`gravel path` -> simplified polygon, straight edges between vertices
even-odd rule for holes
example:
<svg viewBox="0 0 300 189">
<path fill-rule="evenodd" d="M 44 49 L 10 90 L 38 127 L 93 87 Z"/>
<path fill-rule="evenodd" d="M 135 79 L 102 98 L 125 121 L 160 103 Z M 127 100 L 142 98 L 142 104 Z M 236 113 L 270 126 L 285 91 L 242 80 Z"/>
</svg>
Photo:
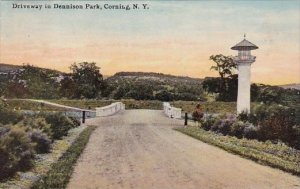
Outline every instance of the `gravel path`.
<svg viewBox="0 0 300 189">
<path fill-rule="evenodd" d="M 84 152 L 78 161 L 68 186 L 71 189 L 95 188 L 104 189 L 122 188 L 127 189 L 131 188 L 142 189 L 154 188 L 157 189 L 187 189 L 192 188 L 199 189 L 203 188 L 208 189 L 221 189 L 226 188 L 235 189 L 242 189 L 249 188 L 258 189 L 273 188 L 279 189 L 300 188 L 300 178 L 270 167 L 260 165 L 251 161 L 229 153 L 225 151 L 192 138 L 176 131 L 172 130 L 172 127 L 182 125 L 183 121 L 166 118 L 161 111 L 149 110 L 127 110 L 115 116 L 98 118 L 89 120 L 90 124 L 98 125 L 98 128 L 94 131 Z"/>
</svg>

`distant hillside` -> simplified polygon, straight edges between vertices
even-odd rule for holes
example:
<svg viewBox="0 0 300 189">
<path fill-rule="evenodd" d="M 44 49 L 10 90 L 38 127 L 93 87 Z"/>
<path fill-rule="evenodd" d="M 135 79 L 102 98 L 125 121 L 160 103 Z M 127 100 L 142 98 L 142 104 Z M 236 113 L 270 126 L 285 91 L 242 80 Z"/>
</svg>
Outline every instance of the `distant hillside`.
<svg viewBox="0 0 300 189">
<path fill-rule="evenodd" d="M 162 82 L 166 82 L 170 81 L 187 83 L 200 84 L 202 83 L 203 79 L 197 78 L 193 78 L 185 76 L 176 76 L 168 74 L 159 73 L 149 72 L 119 72 L 114 75 L 110 77 L 106 78 L 109 80 L 113 80 L 119 78 L 127 79 L 142 80 L 153 80 Z"/>
<path fill-rule="evenodd" d="M 120 72 L 106 79 L 110 87 L 110 97 L 115 99 L 126 98 L 131 98 L 139 100 L 149 99 L 168 100 L 202 100 L 204 97 L 202 87 L 202 83 L 203 79 L 192 78 L 183 76 L 175 76 L 167 74 L 147 72 Z"/>
<path fill-rule="evenodd" d="M 0 63 L 0 72 L 9 72 L 18 70 L 22 69 L 22 66 L 17 65 L 13 65 L 9 64 Z"/>
<path fill-rule="evenodd" d="M 281 87 L 285 89 L 296 89 L 300 90 L 300 83 L 297 84 L 295 83 L 291 84 L 281 85 L 278 86 Z"/>
<path fill-rule="evenodd" d="M 23 69 L 23 65 L 16 65 L 0 63 L 0 73 L 7 73 L 11 72 L 16 73 L 21 70 Z M 38 67 L 36 66 L 32 66 L 34 67 L 44 71 L 45 72 L 49 74 L 56 75 L 61 75 L 66 73 L 57 70 L 45 68 Z"/>
</svg>

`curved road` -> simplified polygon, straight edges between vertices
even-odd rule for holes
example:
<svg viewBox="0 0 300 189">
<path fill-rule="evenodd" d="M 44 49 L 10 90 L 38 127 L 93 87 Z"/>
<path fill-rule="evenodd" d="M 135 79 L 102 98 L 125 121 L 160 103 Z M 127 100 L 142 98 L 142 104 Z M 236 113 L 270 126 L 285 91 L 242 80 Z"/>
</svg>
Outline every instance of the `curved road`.
<svg viewBox="0 0 300 189">
<path fill-rule="evenodd" d="M 70 189 L 96 188 L 103 189 L 127 189 L 131 188 L 142 189 L 147 189 L 151 188 L 160 189 L 223 189 L 227 188 L 234 189 L 279 189 L 300 188 L 300 178 L 270 167 L 260 165 L 251 161 L 229 153 L 225 151 L 192 138 L 176 131 L 172 130 L 172 127 L 182 125 L 182 121 L 166 118 L 161 111 L 149 110 L 126 110 L 126 111 L 110 117 L 91 119 L 88 124 L 93 124 L 99 126 L 92 135 L 88 144 L 84 152 L 77 163 L 74 172 L 68 185 Z"/>
</svg>

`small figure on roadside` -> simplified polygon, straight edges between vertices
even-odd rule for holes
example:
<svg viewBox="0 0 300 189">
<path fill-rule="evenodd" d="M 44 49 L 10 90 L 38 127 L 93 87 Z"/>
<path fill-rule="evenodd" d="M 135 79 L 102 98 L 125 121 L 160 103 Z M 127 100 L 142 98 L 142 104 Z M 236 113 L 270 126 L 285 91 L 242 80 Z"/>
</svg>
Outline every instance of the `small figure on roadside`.
<svg viewBox="0 0 300 189">
<path fill-rule="evenodd" d="M 201 105 L 199 103 L 198 105 L 197 103 L 196 108 L 192 115 L 193 117 L 193 119 L 197 125 L 198 126 L 200 126 L 202 119 L 204 115 L 204 114 L 201 109 Z"/>
</svg>

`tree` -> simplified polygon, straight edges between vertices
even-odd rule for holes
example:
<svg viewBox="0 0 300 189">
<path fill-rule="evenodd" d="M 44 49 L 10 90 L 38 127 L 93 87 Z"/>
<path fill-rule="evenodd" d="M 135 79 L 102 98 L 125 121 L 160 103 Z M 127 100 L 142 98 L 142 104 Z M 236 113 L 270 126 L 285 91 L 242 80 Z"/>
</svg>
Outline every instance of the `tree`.
<svg viewBox="0 0 300 189">
<path fill-rule="evenodd" d="M 285 90 L 283 88 L 277 87 L 273 87 L 269 86 L 262 89 L 259 96 L 257 100 L 262 102 L 266 104 L 277 103 L 281 103 L 282 101 L 282 94 L 283 94 Z"/>
<path fill-rule="evenodd" d="M 232 58 L 228 56 L 225 56 L 221 54 L 217 55 L 214 55 L 210 56 L 210 60 L 214 61 L 216 64 L 216 66 L 211 66 L 211 69 L 218 71 L 221 78 L 221 80 L 222 80 L 227 77 L 229 77 L 233 75 L 234 71 L 237 67 Z"/>
<path fill-rule="evenodd" d="M 169 92 L 165 90 L 161 91 L 156 94 L 155 93 L 155 98 L 156 100 L 165 101 L 172 101 L 173 99 L 173 95 Z"/>
<path fill-rule="evenodd" d="M 217 78 L 205 78 L 202 84 L 203 89 L 209 93 L 219 93 L 220 91 L 220 79 L 219 77 Z"/>
<path fill-rule="evenodd" d="M 213 62 L 217 64 L 213 66 L 211 66 L 211 69 L 218 71 L 220 78 L 213 78 L 205 80 L 202 86 L 207 92 L 214 93 L 219 93 L 217 100 L 224 101 L 235 101 L 237 97 L 237 93 L 238 77 L 234 72 L 237 66 L 236 65 L 231 57 L 222 55 L 223 54 L 218 54 L 220 55 L 214 55 L 210 56 L 210 60 L 215 61 Z"/>
<path fill-rule="evenodd" d="M 104 86 L 105 87 L 102 74 L 100 73 L 100 69 L 96 64 L 95 62 L 90 63 L 86 62 L 84 62 L 77 64 L 75 63 L 70 66 L 70 68 L 72 72 L 72 78 L 75 84 L 75 92 L 74 96 L 77 98 L 83 98 L 81 97 L 88 98 L 95 98 L 100 96 L 101 95 L 101 91 L 104 90 Z"/>
<path fill-rule="evenodd" d="M 64 97 L 70 98 L 74 98 L 76 93 L 76 85 L 74 81 L 71 76 L 65 76 L 64 79 L 61 80 L 60 84 L 61 86 L 59 90 L 60 91 L 60 95 Z"/>
</svg>

